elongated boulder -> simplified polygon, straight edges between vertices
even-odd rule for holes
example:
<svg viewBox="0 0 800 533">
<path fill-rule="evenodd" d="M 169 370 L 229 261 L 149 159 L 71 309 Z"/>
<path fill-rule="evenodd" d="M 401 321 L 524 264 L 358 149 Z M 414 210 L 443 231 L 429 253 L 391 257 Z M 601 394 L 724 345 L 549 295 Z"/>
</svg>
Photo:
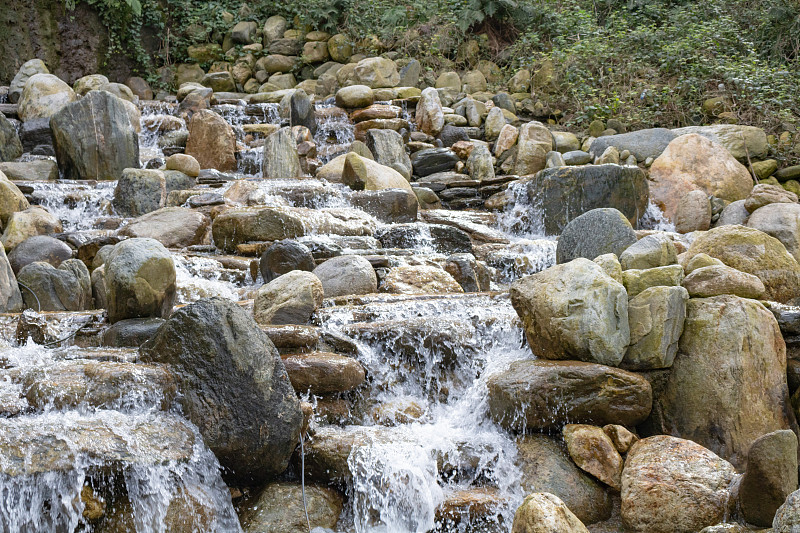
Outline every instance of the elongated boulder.
<svg viewBox="0 0 800 533">
<path fill-rule="evenodd" d="M 748 453 L 746 469 L 739 489 L 739 500 L 742 511 L 748 522 L 763 527 L 768 527 L 772 525 L 777 510 L 798 486 L 798 438 L 791 430 L 781 430 L 764 435 L 754 441 Z"/>
<path fill-rule="evenodd" d="M 728 294 L 748 298 L 759 299 L 764 295 L 765 289 L 763 284 L 759 278 L 724 265 L 710 265 L 703 267 L 697 268 L 682 281 L 682 286 L 688 291 L 690 296 L 702 298 Z"/>
<path fill-rule="evenodd" d="M 193 114 L 188 125 L 189 134 L 186 144 L 185 153 L 194 157 L 199 163 L 202 169 L 212 168 L 223 172 L 236 170 L 235 147 L 235 137 L 231 126 L 218 114 L 209 110 L 203 109 Z"/>
<path fill-rule="evenodd" d="M 71 87 L 55 75 L 40 73 L 32 76 L 27 80 L 20 96 L 18 113 L 19 117 L 23 122 L 34 119 L 51 117 L 67 105 L 77 100 L 77 96 Z"/>
<path fill-rule="evenodd" d="M 139 151 L 138 138 L 122 100 L 105 91 L 90 91 L 80 100 L 65 107 L 51 118 L 50 122 L 57 159 L 61 173 L 68 179 L 103 180 L 115 180 L 120 178 L 125 168 L 139 168 Z"/>
<path fill-rule="evenodd" d="M 81 311 L 92 308 L 92 295 L 90 275 L 89 270 L 81 260 L 75 259 L 67 259 L 57 269 L 47 262 L 34 262 L 22 268 L 18 275 L 18 281 L 28 287 L 23 296 L 26 307 L 41 311 Z"/>
<path fill-rule="evenodd" d="M 342 172 L 342 182 L 352 189 L 358 191 L 362 190 L 373 191 L 388 189 L 402 189 L 410 192 L 414 192 L 408 181 L 398 172 L 392 168 L 363 157 L 352 152 L 347 154 Z"/>
<path fill-rule="evenodd" d="M 705 527 L 719 523 L 727 516 L 732 502 L 729 486 L 736 472 L 732 465 L 700 445 L 690 441 L 664 435 L 641 440 L 635 443 L 628 454 L 622 476 L 621 512 L 624 525 L 632 531 L 639 533 L 695 533 Z"/>
<path fill-rule="evenodd" d="M 265 208 L 250 208 L 230 209 L 214 218 L 212 225 L 212 232 L 215 245 L 227 251 L 233 251 L 238 244 L 253 241 L 275 241 L 318 233 L 351 236 L 371 236 L 375 230 L 375 219 L 359 211 L 350 209 L 322 209 L 318 210 L 303 208 L 267 207 Z"/>
<path fill-rule="evenodd" d="M 731 296 L 688 300 L 686 318 L 678 352 L 664 387 L 654 400 L 652 415 L 647 427 L 647 432 L 673 435 L 692 440 L 710 449 L 740 468 L 744 467 L 747 453 L 752 443 L 763 434 L 782 429 L 796 429 L 796 423 L 792 414 L 786 377 L 786 358 L 785 345 L 777 322 L 773 314 L 757 301 Z"/>
<path fill-rule="evenodd" d="M 439 94 L 434 88 L 430 87 L 424 89 L 417 105 L 415 118 L 418 128 L 424 133 L 434 136 L 438 135 L 442 130 L 444 126 L 444 115 Z"/>
<path fill-rule="evenodd" d="M 525 124 L 520 127 L 517 142 L 517 151 L 514 169 L 514 173 L 521 176 L 534 174 L 545 168 L 547 153 L 553 150 L 553 137 L 548 128 L 539 122 L 534 121 Z"/>
<path fill-rule="evenodd" d="M 623 285 L 608 276 L 598 264 L 586 259 L 580 258 L 562 265 L 558 265 L 514 282 L 510 290 L 512 304 L 522 320 L 528 342 L 534 354 L 541 357 L 558 360 L 573 359 L 615 366 L 622 360 L 630 340 L 628 317 L 628 297 Z"/>
<path fill-rule="evenodd" d="M 766 290 L 765 297 L 784 304 L 800 297 L 800 265 L 779 240 L 759 230 L 737 225 L 725 225 L 713 229 L 700 235 L 694 240 L 686 253 L 686 262 L 698 254 L 703 253 L 722 261 L 725 265 L 756 276 L 763 282 Z"/>
<path fill-rule="evenodd" d="M 0 113 L 0 162 L 8 161 L 12 161 L 22 155 L 23 151 L 22 144 L 15 128 L 11 122 L 6 118 L 4 114 Z"/>
<path fill-rule="evenodd" d="M 753 181 L 747 169 L 740 163 L 722 146 L 698 134 L 691 134 L 678 137 L 672 141 L 664 152 L 655 160 L 650 168 L 650 197 L 656 205 L 662 209 L 668 219 L 675 220 L 678 204 L 685 195 L 694 190 L 698 190 L 730 202 L 747 198 L 753 186 Z"/>
<path fill-rule="evenodd" d="M 529 202 L 532 207 L 531 217 L 537 221 L 541 231 L 548 235 L 559 235 L 569 221 L 593 209 L 600 208 L 614 208 L 622 212 L 632 225 L 636 226 L 638 219 L 644 215 L 648 204 L 649 190 L 645 172 L 637 167 L 606 164 L 544 169 L 526 182 Z"/>
<path fill-rule="evenodd" d="M 296 178 L 303 175 L 300 164 L 297 148 L 297 144 L 293 135 L 290 127 L 285 127 L 268 136 L 264 144 L 264 153 L 262 167 L 263 177 L 268 179 L 285 178 Z"/>
<path fill-rule="evenodd" d="M 104 264 L 106 290 L 109 322 L 113 323 L 123 319 L 146 317 L 168 317 L 176 298 L 176 275 L 174 262 L 169 252 L 157 241 L 147 238 L 133 238 L 115 245 Z"/>
<path fill-rule="evenodd" d="M 766 157 L 769 149 L 766 134 L 763 129 L 752 126 L 724 124 L 717 124 L 708 126 L 692 126 L 671 130 L 677 135 L 698 134 L 726 148 L 732 156 L 741 162 L 746 163 L 748 159 L 762 159 Z"/>
<path fill-rule="evenodd" d="M 361 364 L 354 358 L 327 352 L 313 352 L 287 356 L 284 361 L 288 374 L 294 388 L 298 393 L 303 394 L 310 391 L 313 395 L 320 395 L 344 392 L 354 389 L 365 381 L 365 371 Z"/>
<path fill-rule="evenodd" d="M 0 246 L 0 312 L 18 312 L 22 310 L 23 306 L 23 301 L 19 286 L 6 254 L 2 246 Z"/>
<path fill-rule="evenodd" d="M 566 423 L 583 423 L 596 425 L 617 424 L 627 426 L 634 426 L 645 420 L 650 412 L 652 404 L 652 390 L 648 381 L 637 374 L 603 365 L 573 361 L 524 360 L 512 363 L 508 370 L 491 376 L 488 380 L 488 399 L 490 416 L 504 427 L 518 431 L 547 429 L 561 426 Z"/>
<path fill-rule="evenodd" d="M 209 219 L 204 214 L 192 209 L 181 207 L 166 207 L 145 214 L 135 219 L 118 231 L 120 235 L 136 238 L 151 238 L 158 241 L 167 248 L 181 248 L 202 243 L 209 227 Z"/>
<path fill-rule="evenodd" d="M 199 301 L 177 310 L 159 330 L 155 337 L 142 346 L 140 353 L 143 360 L 168 364 L 178 381 L 184 413 L 199 429 L 204 441 L 215 454 L 229 479 L 246 484 L 259 484 L 283 472 L 298 441 L 302 420 L 300 406 L 276 348 L 246 311 L 233 302 L 219 297 Z"/>
<path fill-rule="evenodd" d="M 676 138 L 677 134 L 665 128 L 650 128 L 627 133 L 599 137 L 593 141 L 589 151 L 590 155 L 594 158 L 601 156 L 608 147 L 612 146 L 621 151 L 628 150 L 637 160 L 642 162 L 649 158 L 655 159 L 660 156 L 672 140 Z"/>
</svg>

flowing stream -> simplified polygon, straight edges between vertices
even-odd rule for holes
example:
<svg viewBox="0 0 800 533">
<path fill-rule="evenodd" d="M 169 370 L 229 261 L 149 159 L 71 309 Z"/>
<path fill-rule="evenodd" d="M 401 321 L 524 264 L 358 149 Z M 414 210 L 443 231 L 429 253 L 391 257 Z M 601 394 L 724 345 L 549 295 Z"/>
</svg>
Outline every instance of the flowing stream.
<svg viewBox="0 0 800 533">
<path fill-rule="evenodd" d="M 505 369 L 511 362 L 532 357 L 505 289 L 512 280 L 555 264 L 555 240 L 544 237 L 521 186 L 509 187 L 517 205 L 487 228 L 504 235 L 510 243 L 495 246 L 484 259 L 495 271 L 492 288 L 502 292 L 422 297 L 369 296 L 336 305 L 329 301 L 316 313 L 313 323 L 323 331 L 346 335 L 357 342 L 357 358 L 365 368 L 369 383 L 348 396 L 351 414 L 344 425 L 330 425 L 321 416 L 312 420 L 312 440 L 344 431 L 363 436 L 348 456 L 347 504 L 337 527 L 342 532 L 421 533 L 431 531 L 510 531 L 514 511 L 523 499 L 513 437 L 488 419 L 486 377 Z M 20 346 L 7 342 L 0 355 L 8 379 L 0 384 L 0 423 L 14 439 L 0 443 L 0 462 L 10 475 L 0 475 L 0 522 L 8 532 L 59 531 L 93 531 L 92 508 L 102 505 L 107 513 L 125 516 L 136 533 L 165 532 L 176 513 L 186 519 L 187 531 L 241 531 L 215 457 L 203 443 L 197 429 L 171 407 L 172 399 L 160 393 L 158 369 L 136 365 L 136 351 L 54 347 L 29 342 Z M 224 193 L 236 180 L 255 180 L 259 205 L 353 210 L 349 188 L 315 179 L 261 181 L 261 149 L 250 147 L 240 156 L 239 170 L 219 192 Z M 244 301 L 263 282 L 245 267 L 233 267 L 214 253 L 175 251 L 179 304 L 214 296 Z M 51 183 L 31 182 L 34 198 L 61 219 L 65 231 L 93 230 L 101 218 L 111 216 L 115 182 L 89 183 L 60 181 Z M 327 103 L 316 105 L 323 116 L 315 136 L 318 157 L 323 163 L 346 151 L 356 137 L 348 116 Z M 165 156 L 159 144 L 168 122 L 185 131 L 174 119 L 175 106 L 153 106 L 142 109 L 141 162 Z M 246 124 L 281 124 L 278 105 L 249 106 L 225 104 L 213 108 L 233 126 L 241 143 Z M 420 222 L 419 238 L 405 253 L 389 254 L 389 265 L 441 262 L 446 256 L 436 252 L 428 225 Z M 322 234 L 301 238 L 356 253 L 379 254 L 380 243 L 370 238 L 344 240 Z M 466 507 L 444 515 L 440 511 L 456 494 L 489 502 L 489 510 L 474 515 Z M 47 317 L 52 338 L 60 338 L 76 328 L 68 315 Z M 92 373 L 118 376 L 112 391 L 85 377 Z M 653 211 L 648 210 L 646 226 L 667 229 Z M 70 396 L 47 395 L 71 379 Z M 5 336 L 12 336 L 14 323 L 4 323 Z M 212 515 L 192 513 L 195 508 L 213 509 Z"/>
</svg>

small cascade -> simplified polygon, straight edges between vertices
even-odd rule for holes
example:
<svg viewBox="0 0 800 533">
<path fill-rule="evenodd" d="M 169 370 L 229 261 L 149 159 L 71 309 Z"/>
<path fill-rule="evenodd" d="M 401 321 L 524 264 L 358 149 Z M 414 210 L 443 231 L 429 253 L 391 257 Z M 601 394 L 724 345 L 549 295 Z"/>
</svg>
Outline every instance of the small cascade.
<svg viewBox="0 0 800 533">
<path fill-rule="evenodd" d="M 159 411 L 165 389 L 154 389 L 143 369 L 136 370 L 126 361 L 131 355 L 74 349 L 48 349 L 29 341 L 25 346 L 4 348 L 0 353 L 10 378 L 0 383 L 1 408 L 8 413 L 8 398 L 16 398 L 24 408 L 21 415 L 0 419 L 1 432 L 0 521 L 4 530 L 30 533 L 42 531 L 93 531 L 97 521 L 112 522 L 127 531 L 167 533 L 177 517 L 187 531 L 228 533 L 241 530 L 226 487 L 219 474 L 219 462 L 203 442 L 197 428 L 177 414 Z M 72 386 L 70 395 L 53 397 L 48 392 L 68 382 Z M 96 377 L 116 370 L 115 386 L 109 387 Z M 108 394 L 116 396 L 108 402 Z"/>
<path fill-rule="evenodd" d="M 281 122 L 279 104 L 265 103 L 261 103 L 259 104 L 248 104 L 245 108 L 245 114 L 254 121 L 249 123 L 271 124 L 280 124 Z"/>
<path fill-rule="evenodd" d="M 523 335 L 515 320 L 516 316 L 507 297 L 468 296 L 417 301 L 377 302 L 359 306 L 321 309 L 318 319 L 322 327 L 350 335 L 359 340 L 359 361 L 365 366 L 374 386 L 361 398 L 365 405 L 412 407 L 416 419 L 395 427 L 376 426 L 375 410 L 369 411 L 345 431 L 361 431 L 367 437 L 351 450 L 348 462 L 353 479 L 349 489 L 352 505 L 353 528 L 358 532 L 425 532 L 442 525 L 436 511 L 449 494 L 479 488 L 492 488 L 498 496 L 490 530 L 499 531 L 507 528 L 523 496 L 519 483 L 519 473 L 514 464 L 517 451 L 511 436 L 486 419 L 486 380 L 491 374 L 505 369 L 510 362 L 531 357 L 523 343 Z"/>
<path fill-rule="evenodd" d="M 355 130 L 352 122 L 344 111 L 339 112 L 335 105 L 327 102 L 315 104 L 315 111 L 317 115 L 317 130 L 314 137 L 317 148 L 317 157 L 323 164 L 346 152 L 355 140 Z"/>
<path fill-rule="evenodd" d="M 87 182 L 71 181 L 43 182 L 37 181 L 24 183 L 34 187 L 33 196 L 39 205 L 47 208 L 50 212 L 61 220 L 64 231 L 72 231 L 92 229 L 98 218 L 110 215 L 111 211 L 110 203 L 113 198 L 116 181 Z"/>
<path fill-rule="evenodd" d="M 148 102 L 140 108 L 141 119 L 140 117 L 141 130 L 139 134 L 139 153 L 140 161 L 143 165 L 151 159 L 164 157 L 164 153 L 159 145 L 160 138 L 168 131 L 187 131 L 185 122 L 173 114 L 177 111 L 177 106 L 161 102 Z"/>
<path fill-rule="evenodd" d="M 252 287 L 252 281 L 247 272 L 227 269 L 218 261 L 210 257 L 188 256 L 173 254 L 176 270 L 176 283 L 178 290 L 178 304 L 193 302 L 203 298 L 220 297 L 236 301 L 244 299 L 247 293 Z"/>
<path fill-rule="evenodd" d="M 638 221 L 638 229 L 652 230 L 670 232 L 675 232 L 675 225 L 666 218 L 663 211 L 650 200 L 648 204 L 645 212 Z"/>
</svg>

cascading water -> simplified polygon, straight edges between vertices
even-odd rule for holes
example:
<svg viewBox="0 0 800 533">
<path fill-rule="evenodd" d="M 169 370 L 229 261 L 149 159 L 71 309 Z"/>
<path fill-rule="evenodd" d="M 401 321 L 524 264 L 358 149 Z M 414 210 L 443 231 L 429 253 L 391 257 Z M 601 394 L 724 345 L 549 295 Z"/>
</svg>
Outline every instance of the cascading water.
<svg viewBox="0 0 800 533">
<path fill-rule="evenodd" d="M 317 115 L 317 129 L 314 138 L 317 148 L 318 159 L 324 164 L 339 155 L 346 152 L 355 140 L 354 125 L 345 112 L 329 112 L 338 110 L 334 103 L 315 103 L 315 108 Z"/>
<path fill-rule="evenodd" d="M 158 411 L 164 399 L 162 390 L 149 386 L 143 370 L 133 371 L 124 354 L 94 353 L 90 350 L 48 349 L 30 341 L 21 347 L 6 346 L 1 353 L 7 378 L 0 385 L 0 398 L 16 398 L 24 414 L 0 420 L 0 470 L 0 522 L 4 531 L 30 533 L 46 531 L 94 531 L 95 521 L 101 516 L 126 531 L 167 533 L 177 512 L 184 531 L 225 533 L 241 531 L 216 459 L 204 444 L 197 428 L 177 414 Z M 49 391 L 70 379 L 71 391 L 67 396 L 52 396 Z M 116 372 L 116 381 L 110 386 L 101 379 L 104 372 Z M 92 380 L 92 370 L 99 376 Z"/>
<path fill-rule="evenodd" d="M 368 437 L 352 449 L 347 462 L 353 477 L 350 487 L 352 527 L 359 533 L 384 531 L 395 533 L 429 531 L 443 524 L 436 510 L 453 492 L 488 487 L 497 491 L 496 506 L 485 531 L 500 531 L 509 528 L 514 511 L 522 499 L 518 470 L 515 465 L 516 447 L 508 433 L 489 422 L 486 416 L 486 378 L 516 360 L 530 358 L 530 352 L 523 347 L 522 333 L 508 298 L 479 295 L 456 297 L 322 309 L 317 316 L 322 327 L 354 336 L 359 339 L 359 359 L 372 379 L 373 386 L 361 399 L 365 405 L 412 406 L 418 419 L 399 426 L 386 428 L 376 425 L 374 411 L 365 414 L 346 430 L 365 431 Z M 430 341 L 434 331 L 438 332 L 436 340 Z"/>
<path fill-rule="evenodd" d="M 72 231 L 92 229 L 98 218 L 111 215 L 110 203 L 113 198 L 116 181 L 107 181 L 91 183 L 63 181 L 51 182 L 38 182 L 26 182 L 34 188 L 33 196 L 40 205 L 46 208 L 61 221 L 64 231 Z"/>
</svg>

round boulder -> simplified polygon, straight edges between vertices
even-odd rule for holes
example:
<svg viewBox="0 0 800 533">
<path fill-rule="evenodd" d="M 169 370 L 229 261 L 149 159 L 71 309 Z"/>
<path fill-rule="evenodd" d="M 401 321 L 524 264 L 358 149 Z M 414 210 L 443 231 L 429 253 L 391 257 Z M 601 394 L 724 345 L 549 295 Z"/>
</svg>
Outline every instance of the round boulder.
<svg viewBox="0 0 800 533">
<path fill-rule="evenodd" d="M 72 258 L 73 252 L 71 248 L 64 242 L 49 236 L 42 235 L 30 237 L 15 247 L 8 255 L 8 259 L 15 274 L 28 264 L 35 262 L 46 262 L 57 268 L 62 262 Z"/>
<path fill-rule="evenodd" d="M 322 284 L 318 278 L 310 272 L 295 270 L 279 276 L 260 288 L 257 292 L 254 301 L 254 315 L 257 322 L 263 324 L 306 324 L 314 312 L 322 303 L 324 294 Z"/>
<path fill-rule="evenodd" d="M 312 253 L 304 244 L 291 240 L 284 240 L 273 244 L 265 250 L 260 259 L 259 265 L 261 273 L 265 283 L 269 283 L 276 278 L 292 271 L 306 271 L 310 272 L 314 270 L 316 266 Z"/>
<path fill-rule="evenodd" d="M 597 257 L 609 253 L 613 253 L 619 257 L 630 246 L 637 243 L 636 235 L 628 219 L 619 211 L 613 208 L 602 208 L 589 211 L 575 218 L 566 225 L 558 241 L 556 252 L 556 260 L 559 264 L 568 262 L 580 257 L 592 260 Z"/>
<path fill-rule="evenodd" d="M 105 275 L 105 283 L 109 322 L 113 323 L 123 319 L 147 317 L 167 317 L 171 312 L 176 296 L 176 274 L 174 262 L 168 250 L 156 240 L 147 238 L 134 238 L 118 243 L 110 253 L 104 265 Z"/>
<path fill-rule="evenodd" d="M 327 260 L 312 272 L 321 280 L 324 290 L 324 296 L 328 298 L 351 295 L 369 294 L 377 292 L 377 276 L 370 262 L 361 256 L 343 255 Z"/>
</svg>

